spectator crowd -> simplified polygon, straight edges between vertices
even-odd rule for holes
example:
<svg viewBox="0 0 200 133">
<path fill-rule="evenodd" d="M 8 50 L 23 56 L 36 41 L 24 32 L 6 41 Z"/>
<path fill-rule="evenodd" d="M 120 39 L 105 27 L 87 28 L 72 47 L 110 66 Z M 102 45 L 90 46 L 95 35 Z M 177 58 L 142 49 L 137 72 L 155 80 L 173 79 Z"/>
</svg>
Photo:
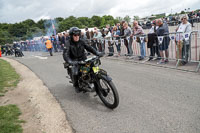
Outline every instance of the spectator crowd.
<svg viewBox="0 0 200 133">
<path fill-rule="evenodd" d="M 81 38 L 87 43 L 100 52 L 105 52 L 106 49 L 108 49 L 108 56 L 113 56 L 115 52 L 114 50 L 116 49 L 117 57 L 122 55 L 121 50 L 123 44 L 126 48 L 127 53 L 125 53 L 125 56 L 133 56 L 133 41 L 135 41 L 139 44 L 140 48 L 140 53 L 138 56 L 139 60 L 144 60 L 146 56 L 146 44 L 150 51 L 150 55 L 148 61 L 151 61 L 156 55 L 156 60 L 158 60 L 158 64 L 163 64 L 169 62 L 168 57 L 169 59 L 169 46 L 170 42 L 173 38 L 170 37 L 169 34 L 168 22 L 164 19 L 156 19 L 151 22 L 151 27 L 149 30 L 148 34 L 145 34 L 143 29 L 138 22 L 137 20 L 132 23 L 128 23 L 124 21 L 119 22 L 113 26 L 108 25 L 107 24 L 105 28 L 99 29 L 96 27 L 92 28 L 90 31 L 88 27 L 81 31 Z M 177 52 L 176 56 L 177 60 L 182 59 L 179 65 L 185 65 L 188 61 L 189 55 L 190 43 L 188 39 L 192 30 L 193 22 L 191 19 L 194 20 L 194 15 L 196 18 L 200 18 L 200 11 L 195 15 L 191 13 L 187 16 L 185 15 L 181 17 L 181 21 L 175 30 L 176 34 L 174 37 L 177 47 Z M 55 52 L 62 52 L 65 42 L 70 39 L 69 34 L 66 30 L 65 32 L 59 33 L 57 35 L 53 35 L 49 37 L 41 37 L 36 40 L 28 40 L 24 41 L 16 42 L 20 47 L 22 51 L 47 51 L 45 44 L 46 40 L 50 40 L 53 46 L 52 50 Z M 2 49 L 6 54 L 10 54 L 9 49 L 13 49 L 9 45 L 5 45 Z M 187 35 L 188 37 L 184 37 Z"/>
</svg>

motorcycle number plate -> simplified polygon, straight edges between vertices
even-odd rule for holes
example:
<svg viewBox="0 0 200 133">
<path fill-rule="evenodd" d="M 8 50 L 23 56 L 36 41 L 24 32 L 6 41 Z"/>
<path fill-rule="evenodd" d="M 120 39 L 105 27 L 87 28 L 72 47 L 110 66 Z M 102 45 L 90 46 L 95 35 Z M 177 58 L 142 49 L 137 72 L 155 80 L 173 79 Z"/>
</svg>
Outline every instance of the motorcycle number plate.
<svg viewBox="0 0 200 133">
<path fill-rule="evenodd" d="M 94 73 L 98 73 L 99 71 L 99 67 L 92 67 Z"/>
</svg>

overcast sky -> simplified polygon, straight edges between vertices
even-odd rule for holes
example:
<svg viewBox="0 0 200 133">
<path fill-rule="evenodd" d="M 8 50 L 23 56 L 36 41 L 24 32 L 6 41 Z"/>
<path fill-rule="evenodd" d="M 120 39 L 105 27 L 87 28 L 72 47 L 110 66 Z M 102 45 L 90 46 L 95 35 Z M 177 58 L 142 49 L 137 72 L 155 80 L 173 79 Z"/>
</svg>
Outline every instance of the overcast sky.
<svg viewBox="0 0 200 133">
<path fill-rule="evenodd" d="M 128 14 L 131 18 L 136 15 L 141 17 L 150 16 L 151 14 L 166 13 L 174 13 L 179 12 L 182 10 L 190 8 L 192 10 L 200 9 L 200 0 L 0 0 L 0 23 L 4 22 L 11 23 L 19 22 L 28 19 L 32 19 L 36 21 L 47 18 L 63 17 L 65 18 L 72 15 L 76 17 L 87 16 L 85 17 L 90 17 L 94 15 L 102 16 L 105 15 L 111 15 L 115 17 L 119 16 L 123 17 Z"/>
</svg>

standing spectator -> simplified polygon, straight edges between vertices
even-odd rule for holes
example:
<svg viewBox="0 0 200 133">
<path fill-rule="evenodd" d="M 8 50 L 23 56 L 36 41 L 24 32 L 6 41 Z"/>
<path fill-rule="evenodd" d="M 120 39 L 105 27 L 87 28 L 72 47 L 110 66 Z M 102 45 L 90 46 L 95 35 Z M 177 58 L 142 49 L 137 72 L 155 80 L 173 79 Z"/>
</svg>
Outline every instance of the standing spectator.
<svg viewBox="0 0 200 133">
<path fill-rule="evenodd" d="M 112 34 L 114 40 L 115 40 L 114 44 L 115 43 L 117 49 L 118 55 L 119 57 L 121 54 L 121 43 L 119 35 L 120 37 L 120 28 L 119 30 L 117 26 L 114 26 L 113 29 L 113 33 Z"/>
<path fill-rule="evenodd" d="M 86 26 L 85 31 L 84 37 L 85 43 L 90 45 L 90 33 L 87 27 Z"/>
<path fill-rule="evenodd" d="M 35 46 L 34 40 L 31 40 L 30 44 L 31 46 L 31 51 L 33 52 L 35 48 L 34 44 Z"/>
<path fill-rule="evenodd" d="M 190 24 L 191 22 L 192 27 L 194 27 L 193 22 L 194 22 L 194 18 L 195 14 L 193 10 L 192 13 L 191 11 L 188 15 L 189 19 Z"/>
<path fill-rule="evenodd" d="M 167 63 L 168 61 L 169 52 L 168 51 L 168 47 L 170 42 L 169 33 L 168 27 L 165 23 L 164 25 L 161 19 L 159 19 L 156 21 L 156 25 L 158 26 L 157 32 L 156 30 L 157 36 L 163 36 L 163 39 L 161 44 L 159 44 L 160 55 L 162 59 L 163 60 L 161 60 L 157 63 L 160 64 Z M 165 51 L 165 55 L 166 59 L 164 59 L 164 55 L 163 51 Z"/>
<path fill-rule="evenodd" d="M 85 33 L 86 39 L 90 40 L 88 39 L 90 39 L 90 34 L 88 28 L 85 28 Z"/>
<path fill-rule="evenodd" d="M 64 32 L 61 38 L 61 43 L 62 49 L 63 49 L 66 39 L 66 37 L 65 32 Z"/>
<path fill-rule="evenodd" d="M 93 40 L 94 34 L 93 30 L 91 30 L 90 35 L 90 39 L 91 45 L 96 51 L 97 49 L 97 47 L 95 41 Z"/>
<path fill-rule="evenodd" d="M 54 52 L 58 52 L 57 45 L 57 41 L 55 36 L 54 33 L 51 37 L 51 41 L 53 45 L 54 51 Z"/>
<path fill-rule="evenodd" d="M 62 34 L 60 33 L 58 33 L 58 44 L 60 48 L 60 53 L 63 49 L 62 42 Z"/>
<path fill-rule="evenodd" d="M 197 20 L 198 18 L 197 22 L 200 22 L 200 9 L 199 12 L 197 14 Z"/>
<path fill-rule="evenodd" d="M 127 52 L 128 52 L 127 56 L 132 56 L 133 55 L 132 44 L 132 40 L 134 40 L 130 38 L 130 37 L 132 33 L 131 28 L 127 25 L 129 24 L 125 22 L 123 25 L 124 31 L 124 37 L 125 37 L 124 41 L 125 45 L 127 48 Z"/>
<path fill-rule="evenodd" d="M 184 59 L 179 63 L 182 63 L 178 65 L 184 65 L 188 62 L 189 52 L 190 47 L 190 43 L 189 38 L 187 41 L 184 36 L 185 36 L 187 32 L 189 37 L 191 32 L 192 32 L 192 28 L 190 23 L 187 21 L 187 17 L 185 16 L 184 15 L 181 19 L 182 23 L 179 25 L 178 26 L 176 30 L 177 31 L 176 38 L 177 50 L 177 59 Z"/>
<path fill-rule="evenodd" d="M 94 27 L 94 32 L 97 31 L 97 27 Z"/>
<path fill-rule="evenodd" d="M 107 28 L 105 29 L 104 30 L 106 36 L 104 37 L 106 42 L 107 42 L 108 46 L 109 52 L 108 56 L 113 56 L 114 52 L 113 44 L 111 43 L 112 37 L 111 33 Z M 106 44 L 106 43 L 105 42 L 105 44 Z"/>
<path fill-rule="evenodd" d="M 120 36 L 124 36 L 124 31 L 123 24 L 126 22 L 124 21 L 121 22 L 119 28 L 120 26 Z"/>
<path fill-rule="evenodd" d="M 118 23 L 116 25 L 118 30 L 119 28 L 120 30 L 120 23 Z"/>
<path fill-rule="evenodd" d="M 150 30 L 149 29 L 148 38 L 147 47 L 150 48 L 150 56 L 148 61 L 152 60 L 155 55 L 156 52 L 157 55 L 157 59 L 160 59 L 160 55 L 158 45 L 158 41 L 156 33 L 156 31 L 158 27 L 157 25 L 156 27 L 156 23 L 154 20 L 152 23 L 152 26 Z"/>
<path fill-rule="evenodd" d="M 105 51 L 105 42 L 104 38 L 106 35 L 106 31 L 105 33 L 104 29 L 103 27 L 100 31 L 102 35 L 103 40 L 101 41 L 102 47 L 102 51 L 106 52 Z"/>
<path fill-rule="evenodd" d="M 134 21 L 133 24 L 134 28 L 133 31 L 133 35 L 136 36 L 137 36 L 137 37 L 136 41 L 140 44 L 140 48 L 141 56 L 140 55 L 139 60 L 143 60 L 146 54 L 145 53 L 145 40 L 141 41 L 143 40 L 140 40 L 140 35 L 141 37 L 144 33 L 144 32 L 141 26 L 139 26 L 137 21 Z"/>
<path fill-rule="evenodd" d="M 65 37 L 65 42 L 69 40 L 70 38 L 69 34 L 70 33 L 66 32 Z"/>
<path fill-rule="evenodd" d="M 106 30 L 107 28 L 109 32 L 112 33 L 112 29 L 108 23 L 106 26 Z"/>
<path fill-rule="evenodd" d="M 103 39 L 102 36 L 101 31 L 100 33 L 97 29 L 96 31 L 95 29 L 93 39 L 95 44 L 97 47 L 98 51 L 102 52 L 102 45 L 101 40 Z"/>
</svg>

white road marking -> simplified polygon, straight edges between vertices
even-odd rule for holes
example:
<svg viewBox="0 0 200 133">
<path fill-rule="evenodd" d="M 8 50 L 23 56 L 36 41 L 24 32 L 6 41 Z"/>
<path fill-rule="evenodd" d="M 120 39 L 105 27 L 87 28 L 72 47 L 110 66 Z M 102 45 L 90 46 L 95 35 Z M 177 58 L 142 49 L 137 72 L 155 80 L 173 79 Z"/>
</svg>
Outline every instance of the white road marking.
<svg viewBox="0 0 200 133">
<path fill-rule="evenodd" d="M 41 59 L 47 59 L 48 57 L 35 56 L 34 57 Z"/>
</svg>

